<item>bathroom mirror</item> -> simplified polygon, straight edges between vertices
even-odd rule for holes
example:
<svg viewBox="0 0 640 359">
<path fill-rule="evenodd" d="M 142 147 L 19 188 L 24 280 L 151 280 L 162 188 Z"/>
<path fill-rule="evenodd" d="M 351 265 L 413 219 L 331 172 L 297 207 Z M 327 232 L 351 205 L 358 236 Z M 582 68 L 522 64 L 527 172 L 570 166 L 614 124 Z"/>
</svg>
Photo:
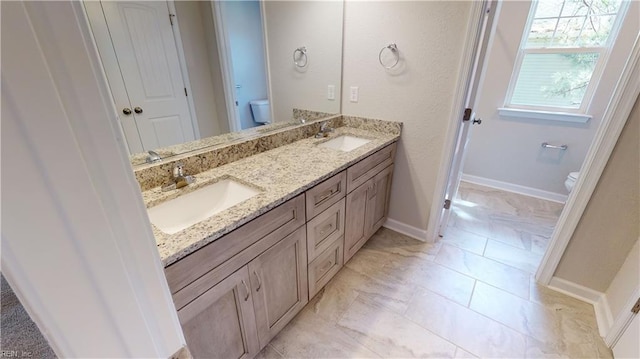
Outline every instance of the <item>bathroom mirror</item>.
<svg viewBox="0 0 640 359">
<path fill-rule="evenodd" d="M 119 117 L 120 123 L 134 166 L 147 163 L 151 158 L 147 152 L 153 150 L 163 159 L 299 124 L 302 118 L 340 113 L 343 6 L 342 1 L 260 1 L 254 0 L 232 1 L 181 1 L 88 1 L 84 3 L 88 19 Z"/>
</svg>

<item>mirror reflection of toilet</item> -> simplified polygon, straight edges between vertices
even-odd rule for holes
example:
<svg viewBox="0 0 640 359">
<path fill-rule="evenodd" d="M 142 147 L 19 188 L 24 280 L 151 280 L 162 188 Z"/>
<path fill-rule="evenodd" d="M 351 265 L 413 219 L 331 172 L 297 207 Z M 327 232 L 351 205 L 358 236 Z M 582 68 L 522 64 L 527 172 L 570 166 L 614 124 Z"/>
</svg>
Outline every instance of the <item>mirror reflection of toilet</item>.
<svg viewBox="0 0 640 359">
<path fill-rule="evenodd" d="M 578 178 L 579 174 L 579 172 L 571 172 L 567 177 L 567 178 L 564 183 L 566 188 L 569 193 L 571 192 Z"/>
<path fill-rule="evenodd" d="M 271 123 L 271 117 L 269 100 L 265 99 L 263 100 L 254 100 L 249 102 L 250 104 L 251 110 L 253 117 L 253 121 L 261 125 L 265 125 Z"/>
</svg>

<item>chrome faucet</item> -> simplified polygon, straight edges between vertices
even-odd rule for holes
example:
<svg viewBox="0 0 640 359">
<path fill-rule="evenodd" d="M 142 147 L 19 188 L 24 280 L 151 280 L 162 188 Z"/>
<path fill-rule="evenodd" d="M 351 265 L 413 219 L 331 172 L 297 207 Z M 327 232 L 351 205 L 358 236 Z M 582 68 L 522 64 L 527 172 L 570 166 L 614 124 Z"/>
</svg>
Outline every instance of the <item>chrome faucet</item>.
<svg viewBox="0 0 640 359">
<path fill-rule="evenodd" d="M 152 150 L 149 150 L 148 153 L 150 155 L 146 157 L 146 162 L 149 163 L 153 163 L 162 161 L 162 157 L 156 152 Z"/>
<path fill-rule="evenodd" d="M 320 130 L 315 136 L 315 138 L 318 138 L 327 137 L 329 133 L 334 131 L 334 129 L 330 127 L 328 127 L 328 121 L 325 121 L 321 123 Z"/>
<path fill-rule="evenodd" d="M 173 170 L 173 178 L 171 182 L 161 188 L 162 191 L 164 192 L 185 187 L 195 182 L 196 180 L 194 176 L 184 174 L 183 163 L 177 163 Z"/>
</svg>

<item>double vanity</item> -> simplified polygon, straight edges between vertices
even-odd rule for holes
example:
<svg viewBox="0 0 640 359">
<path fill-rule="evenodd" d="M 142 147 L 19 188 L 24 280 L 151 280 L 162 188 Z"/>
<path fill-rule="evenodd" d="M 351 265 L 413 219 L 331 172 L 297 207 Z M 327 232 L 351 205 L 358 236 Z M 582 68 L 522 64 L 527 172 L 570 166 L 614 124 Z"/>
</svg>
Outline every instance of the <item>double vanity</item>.
<svg viewBox="0 0 640 359">
<path fill-rule="evenodd" d="M 330 120 L 336 129 L 321 136 L 306 136 L 318 129 L 320 121 L 285 130 L 272 137 L 266 147 L 256 142 L 251 154 L 220 166 L 192 170 L 197 182 L 181 189 L 163 192 L 160 185 L 149 189 L 141 184 L 167 279 L 190 352 L 194 357 L 253 358 L 329 281 L 383 224 L 387 214 L 396 143 L 400 136 L 401 124 L 339 115 Z M 247 149 L 246 142 L 228 145 L 224 150 L 234 153 Z M 139 178 L 149 178 L 148 174 L 137 174 Z"/>
</svg>

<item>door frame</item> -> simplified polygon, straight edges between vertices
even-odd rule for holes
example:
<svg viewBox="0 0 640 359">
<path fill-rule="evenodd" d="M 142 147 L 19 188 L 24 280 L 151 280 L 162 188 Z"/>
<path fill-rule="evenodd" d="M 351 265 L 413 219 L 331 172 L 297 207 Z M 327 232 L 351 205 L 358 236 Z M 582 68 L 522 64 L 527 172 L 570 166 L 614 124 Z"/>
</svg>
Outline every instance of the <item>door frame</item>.
<svg viewBox="0 0 640 359">
<path fill-rule="evenodd" d="M 461 67 L 460 79 L 455 89 L 452 116 L 449 120 L 444 140 L 443 147 L 432 204 L 430 209 L 426 235 L 426 242 L 435 243 L 439 237 L 441 214 L 447 192 L 449 180 L 453 175 L 455 155 L 459 134 L 462 129 L 462 121 L 470 85 L 475 76 L 473 69 L 478 49 L 477 43 L 480 39 L 485 13 L 485 3 L 481 1 L 473 1 L 469 17 L 470 24 L 467 29 Z M 484 68 L 480 76 L 484 76 Z"/>
<path fill-rule="evenodd" d="M 216 38 L 218 54 L 220 59 L 220 63 L 223 83 L 229 128 L 231 132 L 236 132 L 241 130 L 239 115 L 239 111 L 235 103 L 236 99 L 235 92 L 235 83 L 233 73 L 233 62 L 230 51 L 225 51 L 230 48 L 230 43 L 228 34 L 225 27 L 222 12 L 223 12 L 220 1 L 211 1 L 211 6 Z"/>
<path fill-rule="evenodd" d="M 535 276 L 536 281 L 544 285 L 549 284 L 583 213 L 592 195 L 640 92 L 640 34 L 639 34 L 619 80 L 581 168 L 579 177 L 565 205 L 551 237 L 550 243 Z M 464 75 L 456 88 L 456 94 L 454 102 L 454 116 L 450 119 L 444 141 L 444 147 L 428 223 L 427 242 L 437 241 L 439 228 L 438 222 L 446 191 L 447 183 L 452 167 L 452 162 L 459 130 L 459 109 L 463 109 L 465 89 L 468 83 L 472 65 L 469 47 L 470 39 L 477 38 L 478 27 L 475 26 L 483 14 L 478 12 L 478 5 L 474 5 L 470 17 L 473 21 L 467 33 L 467 46 L 463 55 L 465 59 L 463 66 Z"/>
<path fill-rule="evenodd" d="M 472 127 L 476 122 L 476 115 L 475 110 L 478 100 L 478 94 L 484 80 L 487 54 L 493 40 L 493 35 L 497 18 L 501 8 L 501 3 L 495 0 L 484 0 L 482 9 L 483 15 L 481 21 L 476 25 L 480 27 L 476 34 L 473 49 L 473 61 L 468 73 L 464 103 L 462 110 L 463 114 L 458 119 L 458 125 L 456 145 L 451 161 L 449 173 L 446 183 L 444 205 L 440 212 L 438 224 L 438 236 L 444 236 L 451 212 L 451 206 L 457 194 L 462 175 L 468 143 L 471 133 Z"/>
<path fill-rule="evenodd" d="M 640 34 L 638 34 L 631 53 L 605 112 L 580 170 L 581 174 L 571 192 L 552 235 L 549 246 L 534 277 L 539 283 L 548 285 L 577 226 L 602 174 L 640 92 Z"/>
<path fill-rule="evenodd" d="M 166 0 L 169 12 L 169 16 L 174 15 L 172 29 L 178 55 L 178 58 L 183 79 L 184 86 L 187 92 L 186 96 L 189 107 L 194 134 L 197 139 L 201 139 L 198 120 L 196 114 L 192 88 L 186 60 L 180 31 L 180 27 L 174 0 Z"/>
<path fill-rule="evenodd" d="M 605 344 L 610 348 L 613 348 L 629 326 L 635 317 L 640 314 L 636 314 L 631 311 L 640 296 L 640 286 L 637 286 L 625 303 L 619 314 L 616 318 L 604 337 Z"/>
</svg>

